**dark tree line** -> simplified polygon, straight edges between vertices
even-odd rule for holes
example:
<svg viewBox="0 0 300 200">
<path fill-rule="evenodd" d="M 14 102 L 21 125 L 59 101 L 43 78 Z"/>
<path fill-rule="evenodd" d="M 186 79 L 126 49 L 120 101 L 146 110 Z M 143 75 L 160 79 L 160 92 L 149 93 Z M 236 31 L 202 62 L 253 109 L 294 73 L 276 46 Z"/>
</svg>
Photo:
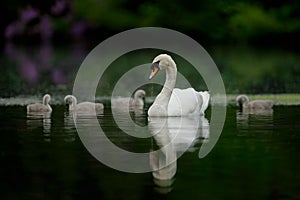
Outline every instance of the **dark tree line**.
<svg viewBox="0 0 300 200">
<path fill-rule="evenodd" d="M 295 0 L 280 1 L 278 0 L 252 1 L 248 0 L 240 1 L 235 1 L 231 0 L 227 1 L 213 0 L 209 1 L 175 0 L 167 0 L 163 1 L 153 0 L 132 0 L 128 1 L 120 0 L 50 0 L 46 1 L 30 0 L 25 1 L 9 0 L 3 0 L 2 13 L 1 27 L 4 33 L 3 40 L 13 40 L 22 41 L 34 38 L 33 40 L 41 39 L 61 40 L 70 39 L 82 39 L 93 38 L 102 39 L 109 36 L 114 33 L 131 28 L 147 26 L 160 26 L 175 29 L 183 32 L 203 41 L 223 43 L 249 42 L 270 44 L 275 42 L 290 45 L 295 44 L 298 39 L 300 28 L 300 3 Z"/>
</svg>

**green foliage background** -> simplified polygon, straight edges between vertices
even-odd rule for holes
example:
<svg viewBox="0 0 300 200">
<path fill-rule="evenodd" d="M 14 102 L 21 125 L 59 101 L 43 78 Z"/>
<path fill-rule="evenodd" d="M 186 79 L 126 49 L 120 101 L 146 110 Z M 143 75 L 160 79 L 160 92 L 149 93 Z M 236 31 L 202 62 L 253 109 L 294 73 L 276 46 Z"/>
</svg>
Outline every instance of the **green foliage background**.
<svg viewBox="0 0 300 200">
<path fill-rule="evenodd" d="M 220 0 L 200 1 L 184 0 L 167 0 L 163 1 L 153 0 L 83 0 L 50 0 L 46 1 L 30 0 L 25 1 L 5 0 L 0 3 L 2 8 L 2 18 L 0 26 L 4 30 L 11 23 L 19 19 L 21 11 L 29 7 L 37 9 L 40 15 L 47 15 L 51 19 L 53 35 L 48 42 L 53 46 L 53 56 L 51 65 L 59 68 L 65 68 L 62 64 L 68 55 L 71 61 L 64 70 L 68 72 L 66 86 L 70 92 L 77 69 L 84 58 L 73 61 L 68 54 L 74 44 L 84 44 L 84 51 L 88 52 L 103 40 L 117 33 L 132 28 L 148 26 L 164 27 L 174 29 L 186 34 L 196 40 L 206 49 L 218 66 L 222 76 L 228 93 L 300 93 L 300 62 L 299 55 L 300 15 L 300 2 L 295 0 L 280 1 L 276 0 L 253 1 L 247 0 L 237 1 L 233 0 L 225 1 Z M 0 87 L 1 96 L 13 96 L 21 94 L 32 94 L 50 92 L 61 90 L 47 79 L 48 74 L 42 74 L 38 85 L 34 86 L 28 84 L 21 79 L 18 73 L 19 64 L 12 59 L 7 59 L 4 55 L 0 60 L 3 69 L 1 74 Z M 44 43 L 39 34 L 33 32 L 36 21 L 31 21 L 27 26 L 24 33 L 8 39 L 2 36 L 2 43 L 11 43 L 22 46 L 23 51 L 30 56 L 31 49 Z M 68 3 L 66 9 L 58 15 L 51 13 L 52 6 L 61 1 Z M 82 22 L 87 26 L 79 36 L 72 34 L 73 25 Z M 179 70 L 188 76 L 189 80 L 194 80 L 193 73 L 179 63 Z M 118 77 L 121 71 L 110 71 L 112 77 Z M 124 61 L 123 69 L 130 68 L 130 62 Z M 113 83 L 106 82 L 108 91 Z M 205 89 L 202 84 L 198 89 Z"/>
<path fill-rule="evenodd" d="M 194 35 L 200 40 L 206 42 L 216 42 L 227 43 L 253 41 L 267 41 L 271 43 L 274 38 L 280 39 L 284 42 L 290 41 L 291 45 L 293 39 L 298 39 L 297 35 L 300 29 L 300 2 L 293 0 L 282 1 L 276 0 L 252 1 L 248 0 L 238 1 L 232 0 L 224 1 L 220 0 L 200 1 L 184 0 L 186 1 L 174 0 L 166 0 L 162 1 L 154 0 L 133 0 L 129 1 L 121 0 L 78 0 L 68 1 L 69 8 L 64 15 L 51 17 L 54 23 L 54 31 L 57 37 L 66 37 L 72 24 L 77 21 L 82 20 L 88 22 L 91 26 L 92 31 L 98 38 L 102 35 L 105 36 L 112 32 L 118 32 L 126 29 L 147 26 L 160 26 L 174 29 Z M 27 6 L 31 6 L 40 10 L 40 13 L 49 13 L 52 7 L 57 1 L 51 0 L 41 2 L 36 0 L 19 1 L 15 0 L 2 0 L 3 8 L 3 20 L 1 24 L 4 26 L 13 20 L 16 19 L 21 9 Z M 289 38 L 282 38 L 285 36 L 289 36 Z"/>
</svg>

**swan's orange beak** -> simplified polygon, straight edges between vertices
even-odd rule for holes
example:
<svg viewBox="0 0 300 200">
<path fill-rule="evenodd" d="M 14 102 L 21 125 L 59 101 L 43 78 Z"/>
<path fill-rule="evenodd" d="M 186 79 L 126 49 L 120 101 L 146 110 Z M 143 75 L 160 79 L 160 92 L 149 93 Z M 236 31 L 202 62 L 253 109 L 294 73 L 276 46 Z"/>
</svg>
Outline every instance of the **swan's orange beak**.
<svg viewBox="0 0 300 200">
<path fill-rule="evenodd" d="M 153 63 L 151 67 L 152 69 L 152 71 L 149 77 L 149 80 L 151 80 L 158 72 L 160 68 L 159 69 L 158 63 Z"/>
</svg>

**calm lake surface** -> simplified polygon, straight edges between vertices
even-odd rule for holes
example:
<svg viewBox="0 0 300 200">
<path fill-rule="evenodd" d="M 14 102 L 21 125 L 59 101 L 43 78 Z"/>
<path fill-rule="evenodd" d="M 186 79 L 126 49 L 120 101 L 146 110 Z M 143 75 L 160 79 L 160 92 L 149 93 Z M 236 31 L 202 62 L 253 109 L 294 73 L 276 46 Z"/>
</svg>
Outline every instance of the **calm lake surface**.
<svg viewBox="0 0 300 200">
<path fill-rule="evenodd" d="M 228 106 L 226 119 L 223 131 L 217 143 L 211 152 L 205 158 L 199 159 L 199 150 L 202 144 L 210 141 L 210 109 L 205 117 L 194 119 L 184 119 L 181 124 L 181 137 L 175 139 L 172 148 L 167 148 L 163 158 L 173 159 L 182 154 L 177 161 L 171 163 L 168 168 L 159 171 L 143 173 L 126 173 L 111 168 L 101 163 L 86 149 L 81 140 L 74 124 L 74 116 L 66 111 L 64 106 L 55 105 L 51 116 L 43 115 L 39 116 L 27 115 L 25 106 L 0 106 L 0 113 L 0 172 L 1 176 L 0 183 L 0 199 L 181 199 L 300 199 L 300 106 L 275 106 L 273 112 L 252 114 L 241 113 L 232 106 Z M 178 126 L 175 118 L 167 121 L 168 127 L 158 128 L 164 134 L 146 138 L 136 138 L 123 133 L 120 127 L 129 131 L 139 133 L 139 126 L 148 129 L 150 133 L 159 127 L 154 120 L 149 122 L 145 113 L 141 112 L 131 113 L 129 121 L 126 115 L 119 114 L 116 121 L 109 109 L 105 109 L 104 113 L 97 116 L 98 121 L 107 136 L 113 144 L 125 150 L 138 153 L 153 152 L 166 142 L 164 138 L 166 134 L 171 134 Z M 154 169 L 163 162 L 159 154 L 151 153 L 149 159 L 149 167 Z M 77 116 L 80 124 L 89 131 L 99 124 L 90 123 L 88 116 Z M 105 149 L 104 142 L 100 149 L 105 155 L 110 155 L 110 149 Z M 128 163 L 132 162 L 123 157 L 122 162 Z M 166 180 L 159 180 L 165 176 L 170 178 Z M 132 120 L 136 123 L 127 123 Z"/>
</svg>

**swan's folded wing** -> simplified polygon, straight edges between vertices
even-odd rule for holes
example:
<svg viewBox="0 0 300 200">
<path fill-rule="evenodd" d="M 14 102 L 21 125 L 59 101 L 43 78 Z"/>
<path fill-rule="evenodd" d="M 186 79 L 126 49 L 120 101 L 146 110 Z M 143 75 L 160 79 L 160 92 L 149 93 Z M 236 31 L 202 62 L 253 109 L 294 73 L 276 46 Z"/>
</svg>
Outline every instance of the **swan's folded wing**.
<svg viewBox="0 0 300 200">
<path fill-rule="evenodd" d="M 199 114 L 200 110 L 199 99 L 198 101 L 197 92 L 192 88 L 182 89 L 174 88 L 168 106 L 168 116 L 183 116 L 188 115 Z"/>
<path fill-rule="evenodd" d="M 202 105 L 200 111 L 201 114 L 204 115 L 204 113 L 207 108 L 209 104 L 210 98 L 210 94 L 206 91 L 202 92 L 199 92 L 199 93 L 202 97 Z"/>
<path fill-rule="evenodd" d="M 84 113 L 88 113 L 92 114 L 96 111 L 97 112 L 102 111 L 104 107 L 103 108 L 103 104 L 90 102 L 82 102 L 76 105 L 76 111 L 79 112 Z"/>
</svg>

